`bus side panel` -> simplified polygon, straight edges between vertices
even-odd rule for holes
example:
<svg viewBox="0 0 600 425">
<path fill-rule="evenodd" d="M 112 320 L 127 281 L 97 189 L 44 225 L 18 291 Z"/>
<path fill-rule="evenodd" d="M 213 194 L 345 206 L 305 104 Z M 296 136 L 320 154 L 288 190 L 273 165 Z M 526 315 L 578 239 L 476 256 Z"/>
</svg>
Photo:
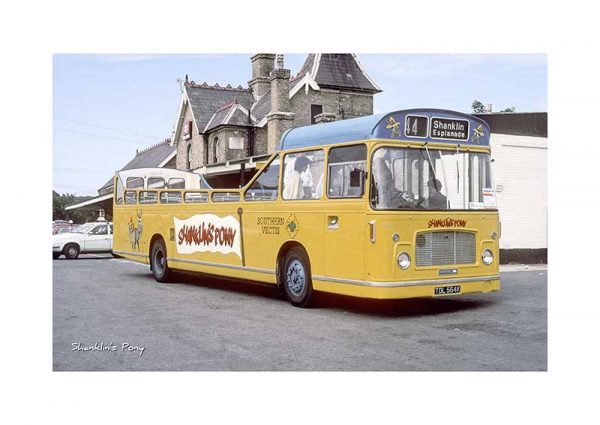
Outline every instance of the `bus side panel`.
<svg viewBox="0 0 600 425">
<path fill-rule="evenodd" d="M 307 253 L 310 261 L 313 274 L 322 273 L 324 266 L 323 260 L 325 225 L 323 204 L 319 201 L 278 201 L 274 202 L 248 202 L 244 204 L 244 213 L 243 217 L 244 229 L 244 243 L 247 267 L 275 271 L 277 256 L 282 246 L 287 242 L 303 246 Z M 273 274 L 269 282 L 275 283 Z M 244 277 L 251 278 L 247 273 Z"/>
<path fill-rule="evenodd" d="M 255 202 L 245 202 L 242 220 L 245 266 L 252 269 L 257 269 L 261 271 L 244 270 L 243 277 L 247 279 L 265 281 L 269 283 L 276 283 L 276 253 L 289 237 L 285 228 L 288 217 L 281 210 L 276 202 L 253 201 Z"/>
<path fill-rule="evenodd" d="M 363 280 L 365 276 L 365 255 L 364 248 L 367 225 L 365 221 L 364 200 L 330 201 L 325 218 L 326 237 L 325 248 L 325 276 L 358 280 Z M 313 271 L 316 276 L 321 274 Z"/>
<path fill-rule="evenodd" d="M 148 258 L 147 241 L 143 238 L 144 234 L 144 208 L 138 205 L 118 205 L 113 208 L 113 224 L 114 228 L 113 241 L 113 251 L 118 254 L 133 260 L 148 263 Z"/>
<path fill-rule="evenodd" d="M 200 272 L 229 277 L 240 277 L 241 273 L 242 261 L 241 255 L 233 252 L 226 253 L 201 250 L 204 244 L 196 241 L 189 243 L 178 233 L 175 219 L 182 220 L 193 220 L 199 215 L 213 214 L 219 220 L 229 217 L 239 222 L 237 211 L 238 203 L 213 203 L 211 204 L 185 204 L 178 206 L 176 210 L 164 216 L 163 220 L 166 226 L 165 233 L 168 237 L 167 249 L 171 267 L 181 270 Z M 184 248 L 194 246 L 193 250 L 189 251 Z M 199 220 L 191 223 L 191 225 L 201 223 Z M 236 230 L 236 238 L 240 237 Z M 210 221 L 203 220 L 206 224 Z"/>
</svg>

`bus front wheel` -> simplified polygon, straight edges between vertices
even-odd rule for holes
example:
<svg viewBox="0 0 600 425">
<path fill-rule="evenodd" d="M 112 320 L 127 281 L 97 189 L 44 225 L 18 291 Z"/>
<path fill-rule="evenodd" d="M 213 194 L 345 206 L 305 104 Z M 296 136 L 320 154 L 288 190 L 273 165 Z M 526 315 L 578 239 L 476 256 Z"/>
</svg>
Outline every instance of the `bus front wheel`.
<svg viewBox="0 0 600 425">
<path fill-rule="evenodd" d="M 283 288 L 292 305 L 299 307 L 309 307 L 313 299 L 313 291 L 311 277 L 310 264 L 306 252 L 300 247 L 293 247 L 286 255 L 283 263 L 282 278 Z"/>
<path fill-rule="evenodd" d="M 160 239 L 153 244 L 151 252 L 151 269 L 154 277 L 156 281 L 164 283 L 169 281 L 169 279 L 171 272 L 167 262 L 167 253 L 164 241 Z"/>
</svg>

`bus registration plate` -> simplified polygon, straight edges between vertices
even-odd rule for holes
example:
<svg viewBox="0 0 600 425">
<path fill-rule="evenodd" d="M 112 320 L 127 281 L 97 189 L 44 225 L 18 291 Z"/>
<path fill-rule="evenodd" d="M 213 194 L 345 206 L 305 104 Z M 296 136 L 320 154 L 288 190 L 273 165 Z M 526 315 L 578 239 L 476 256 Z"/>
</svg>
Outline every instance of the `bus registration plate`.
<svg viewBox="0 0 600 425">
<path fill-rule="evenodd" d="M 456 286 L 451 286 L 435 287 L 434 290 L 434 295 L 443 295 L 460 294 L 461 290 L 461 289 L 460 285 L 454 285 Z"/>
</svg>

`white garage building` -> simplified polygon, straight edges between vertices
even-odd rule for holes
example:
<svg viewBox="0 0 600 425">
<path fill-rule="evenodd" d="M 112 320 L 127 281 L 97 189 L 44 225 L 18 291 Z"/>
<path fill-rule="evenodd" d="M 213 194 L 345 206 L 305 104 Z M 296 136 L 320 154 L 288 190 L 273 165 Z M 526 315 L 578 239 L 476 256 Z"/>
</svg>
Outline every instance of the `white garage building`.
<svg viewBox="0 0 600 425">
<path fill-rule="evenodd" d="M 496 186 L 498 204 L 502 226 L 501 245 L 501 263 L 517 262 L 522 263 L 547 263 L 547 257 L 547 128 L 547 113 L 493 113 L 476 115 L 490 124 L 494 179 Z"/>
</svg>

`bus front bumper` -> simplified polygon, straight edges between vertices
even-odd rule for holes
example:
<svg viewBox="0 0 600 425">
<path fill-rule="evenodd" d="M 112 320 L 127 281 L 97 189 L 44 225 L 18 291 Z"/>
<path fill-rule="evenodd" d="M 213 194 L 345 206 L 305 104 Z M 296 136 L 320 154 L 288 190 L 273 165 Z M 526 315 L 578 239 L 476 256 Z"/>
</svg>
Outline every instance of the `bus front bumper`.
<svg viewBox="0 0 600 425">
<path fill-rule="evenodd" d="M 376 282 L 342 279 L 317 276 L 313 276 L 313 288 L 318 291 L 322 291 L 363 298 L 384 299 L 397 299 L 427 297 L 441 297 L 467 294 L 472 293 L 486 293 L 500 290 L 500 275 L 455 278 L 415 281 L 385 282 Z"/>
</svg>

